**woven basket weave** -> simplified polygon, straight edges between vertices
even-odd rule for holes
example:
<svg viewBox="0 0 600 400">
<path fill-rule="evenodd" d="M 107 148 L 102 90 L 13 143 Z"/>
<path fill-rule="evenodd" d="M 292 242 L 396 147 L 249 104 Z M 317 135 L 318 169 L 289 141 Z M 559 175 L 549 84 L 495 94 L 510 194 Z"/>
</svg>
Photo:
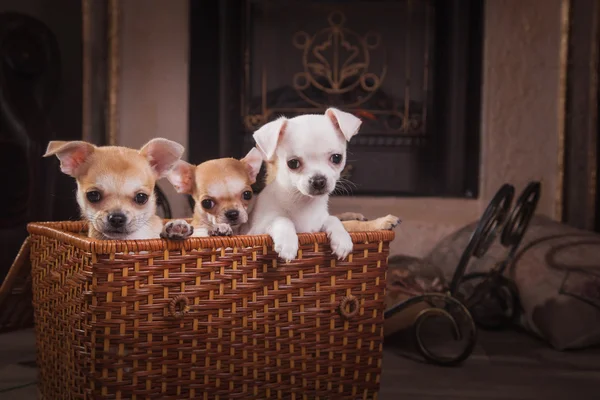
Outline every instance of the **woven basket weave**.
<svg viewBox="0 0 600 400">
<path fill-rule="evenodd" d="M 325 234 L 301 234 L 299 259 L 287 264 L 279 264 L 269 236 L 240 236 L 228 238 L 192 238 L 180 243 L 160 240 L 132 241 L 97 241 L 83 236 L 85 225 L 79 222 L 29 224 L 38 363 L 41 374 L 40 390 L 45 399 L 253 399 L 286 398 L 299 399 L 376 398 L 379 387 L 382 351 L 385 278 L 389 245 L 395 234 L 390 231 L 353 233 L 354 252 L 346 261 L 337 261 L 332 255 Z"/>
<path fill-rule="evenodd" d="M 0 334 L 9 331 L 27 328 L 33 327 L 33 315 L 30 264 L 29 260 L 30 246 L 30 239 L 28 236 L 22 245 L 9 271 L 0 288 Z"/>
</svg>

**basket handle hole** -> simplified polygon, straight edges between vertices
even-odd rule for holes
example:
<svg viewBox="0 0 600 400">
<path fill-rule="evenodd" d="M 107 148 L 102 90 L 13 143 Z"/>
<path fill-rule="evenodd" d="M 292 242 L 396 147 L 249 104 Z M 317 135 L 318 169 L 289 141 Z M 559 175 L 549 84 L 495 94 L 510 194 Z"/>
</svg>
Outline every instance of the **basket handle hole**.
<svg viewBox="0 0 600 400">
<path fill-rule="evenodd" d="M 172 317 L 177 318 L 175 319 L 180 319 L 189 312 L 190 307 L 189 306 L 189 302 L 188 298 L 182 295 L 179 295 L 172 299 L 169 304 L 169 311 Z"/>
<path fill-rule="evenodd" d="M 354 296 L 350 295 L 343 298 L 340 303 L 339 311 L 342 316 L 346 318 L 350 318 L 354 316 L 358 313 L 359 309 L 359 300 Z"/>
</svg>

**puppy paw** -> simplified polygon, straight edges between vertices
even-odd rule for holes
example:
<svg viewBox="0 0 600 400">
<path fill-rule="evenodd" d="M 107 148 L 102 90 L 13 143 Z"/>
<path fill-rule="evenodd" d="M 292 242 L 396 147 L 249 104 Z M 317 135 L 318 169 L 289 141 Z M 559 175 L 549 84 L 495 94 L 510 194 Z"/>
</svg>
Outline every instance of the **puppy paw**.
<svg viewBox="0 0 600 400">
<path fill-rule="evenodd" d="M 161 237 L 165 239 L 172 240 L 183 240 L 189 237 L 193 234 L 194 230 L 193 226 L 189 224 L 184 220 L 175 220 L 167 222 L 164 226 L 161 233 Z"/>
<path fill-rule="evenodd" d="M 285 240 L 274 242 L 274 249 L 278 254 L 280 258 L 287 262 L 296 259 L 299 247 L 298 240 L 295 234 L 293 239 L 291 238 Z"/>
<path fill-rule="evenodd" d="M 338 233 L 330 236 L 330 244 L 332 252 L 336 255 L 339 260 L 345 259 L 353 250 L 353 243 L 351 237 L 346 231 L 342 231 Z"/>
<path fill-rule="evenodd" d="M 350 212 L 346 212 L 341 214 L 337 215 L 338 219 L 340 219 L 340 221 L 350 221 L 354 220 L 361 221 L 367 221 L 367 219 L 363 214 L 359 213 Z"/>
<path fill-rule="evenodd" d="M 229 224 L 222 223 L 220 224 L 214 224 L 209 231 L 209 235 L 212 236 L 230 236 L 233 234 L 233 230 Z"/>
<path fill-rule="evenodd" d="M 397 217 L 393 215 L 388 215 L 384 217 L 381 217 L 373 221 L 375 224 L 375 230 L 391 230 L 397 226 L 401 223 L 401 220 Z"/>
</svg>

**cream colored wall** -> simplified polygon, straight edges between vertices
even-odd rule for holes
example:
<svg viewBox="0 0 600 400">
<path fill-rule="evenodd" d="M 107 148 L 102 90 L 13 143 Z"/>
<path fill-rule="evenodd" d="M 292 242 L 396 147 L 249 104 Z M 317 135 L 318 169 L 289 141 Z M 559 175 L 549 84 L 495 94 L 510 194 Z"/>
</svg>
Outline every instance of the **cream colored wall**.
<svg viewBox="0 0 600 400">
<path fill-rule="evenodd" d="M 337 212 L 350 209 L 359 210 L 369 217 L 390 213 L 399 216 L 403 222 L 391 247 L 392 254 L 401 253 L 417 256 L 424 256 L 441 237 L 478 218 L 499 187 L 506 182 L 513 183 L 518 194 L 530 180 L 541 180 L 543 192 L 537 212 L 555 218 L 558 185 L 559 99 L 561 8 L 562 0 L 487 0 L 485 10 L 484 57 L 483 69 L 481 145 L 480 194 L 478 200 L 419 198 L 337 198 L 332 201 L 331 210 Z"/>
<path fill-rule="evenodd" d="M 351 210 L 361 212 L 370 217 L 392 213 L 402 218 L 403 224 L 397 229 L 397 238 L 392 245 L 392 253 L 402 253 L 419 256 L 425 255 L 440 238 L 467 223 L 476 220 L 501 183 L 512 182 L 519 192 L 530 179 L 542 180 L 543 192 L 539 207 L 541 213 L 554 217 L 557 188 L 559 121 L 558 117 L 561 0 L 487 0 L 485 9 L 484 76 L 482 102 L 482 121 L 480 198 L 475 200 L 430 198 L 334 198 L 331 202 L 331 212 Z M 188 17 L 187 0 L 124 0 L 121 132 L 121 143 L 137 146 L 153 136 L 164 136 L 187 144 L 187 105 L 188 93 L 187 78 Z M 181 198 L 170 193 L 172 201 L 181 203 Z"/>
<path fill-rule="evenodd" d="M 489 200 L 501 184 L 507 181 L 513 183 L 519 192 L 530 180 L 541 180 L 543 193 L 539 205 L 539 212 L 555 218 L 558 168 L 560 73 L 561 5 L 569 0 L 487 0 L 486 7 L 482 127 L 482 139 L 481 156 L 482 162 L 481 191 L 483 200 Z"/>
<path fill-rule="evenodd" d="M 188 125 L 188 44 L 188 0 L 121 0 L 121 48 L 118 143 L 125 146 L 137 148 L 152 138 L 163 137 L 176 141 L 187 147 Z M 184 198 L 176 193 L 168 182 L 162 181 L 158 183 L 168 196 L 175 217 L 183 216 L 186 211 Z"/>
</svg>

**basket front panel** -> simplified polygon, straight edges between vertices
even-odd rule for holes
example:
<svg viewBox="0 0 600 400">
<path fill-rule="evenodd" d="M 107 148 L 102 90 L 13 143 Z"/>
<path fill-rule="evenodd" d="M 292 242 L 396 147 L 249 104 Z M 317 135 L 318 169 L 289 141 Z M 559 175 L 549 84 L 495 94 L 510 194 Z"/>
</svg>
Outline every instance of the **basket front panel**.
<svg viewBox="0 0 600 400">
<path fill-rule="evenodd" d="M 40 391 L 45 398 L 68 399 L 83 398 L 85 385 L 83 371 L 86 359 L 80 350 L 83 349 L 81 333 L 83 328 L 82 319 L 85 305 L 84 296 L 89 277 L 84 272 L 84 266 L 91 264 L 91 255 L 71 245 L 44 236 L 32 235 L 31 258 L 31 268 L 38 367 L 40 371 Z"/>
<path fill-rule="evenodd" d="M 351 260 L 341 262 L 333 259 L 328 246 L 316 245 L 303 246 L 299 259 L 288 264 L 277 264 L 276 254 L 265 247 L 120 254 L 98 257 L 97 262 L 86 267 L 93 276 L 84 324 L 85 343 L 81 353 L 90 357 L 89 369 L 85 368 L 88 398 L 196 398 L 220 396 L 224 398 L 373 398 L 379 386 L 387 245 L 383 243 L 356 244 Z M 340 301 L 352 295 L 360 305 L 357 314 L 346 319 L 339 312 Z"/>
</svg>

